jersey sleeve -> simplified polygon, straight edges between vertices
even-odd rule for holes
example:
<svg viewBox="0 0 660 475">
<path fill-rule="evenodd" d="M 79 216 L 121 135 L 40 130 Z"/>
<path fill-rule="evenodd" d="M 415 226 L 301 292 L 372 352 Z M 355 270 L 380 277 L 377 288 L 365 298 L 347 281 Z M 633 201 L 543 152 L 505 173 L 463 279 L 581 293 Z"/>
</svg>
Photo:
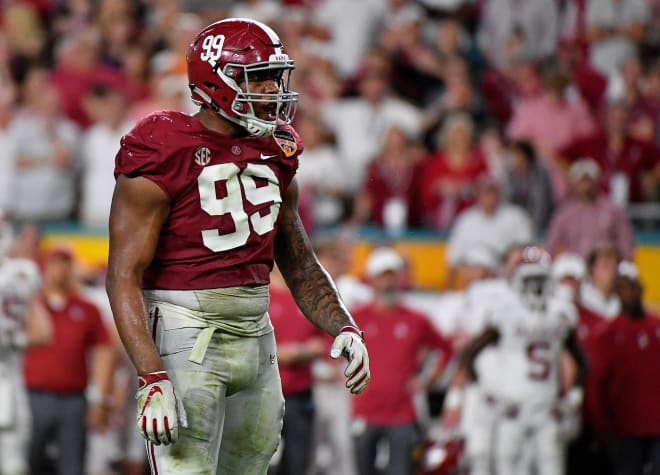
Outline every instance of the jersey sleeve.
<svg viewBox="0 0 660 475">
<path fill-rule="evenodd" d="M 115 159 L 115 179 L 120 175 L 131 177 L 142 176 L 154 182 L 171 198 L 177 195 L 182 182 L 181 178 L 184 174 L 183 166 L 185 162 L 177 159 L 176 137 L 173 130 L 176 126 L 174 120 L 166 114 L 155 113 L 144 118 L 130 131 L 121 138 L 120 147 Z"/>
</svg>

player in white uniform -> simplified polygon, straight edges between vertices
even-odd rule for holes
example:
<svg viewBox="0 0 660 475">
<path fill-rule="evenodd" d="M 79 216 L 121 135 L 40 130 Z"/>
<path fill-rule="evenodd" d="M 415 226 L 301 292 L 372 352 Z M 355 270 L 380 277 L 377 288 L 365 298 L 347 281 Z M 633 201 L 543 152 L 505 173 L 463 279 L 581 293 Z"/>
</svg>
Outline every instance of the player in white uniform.
<svg viewBox="0 0 660 475">
<path fill-rule="evenodd" d="M 573 356 L 579 369 L 577 382 L 582 385 L 585 375 L 584 358 L 576 342 L 573 330 L 576 322 L 575 308 L 568 301 L 549 298 L 549 285 L 550 258 L 545 251 L 533 247 L 524 249 L 521 262 L 512 275 L 509 291 L 498 292 L 497 297 L 482 307 L 485 330 L 468 344 L 461 358 L 460 367 L 472 374 L 487 378 L 477 386 L 485 407 L 490 407 L 490 417 L 480 417 L 484 438 L 490 445 L 491 461 L 480 460 L 470 473 L 482 473 L 477 470 L 494 470 L 497 475 L 529 474 L 531 470 L 525 455 L 531 453 L 536 471 L 539 475 L 564 474 L 564 442 L 561 437 L 557 416 L 565 406 L 580 403 L 582 389 L 576 388 L 561 398 L 559 383 L 559 355 L 564 347 Z M 477 355 L 490 345 L 496 349 L 489 359 L 498 368 L 474 366 Z M 491 428 L 487 426 L 489 418 L 496 423 Z"/>
<path fill-rule="evenodd" d="M 16 475 L 25 473 L 27 466 L 26 456 L 30 425 L 28 403 L 22 377 L 22 353 L 26 347 L 47 343 L 50 334 L 50 329 L 45 311 L 36 298 L 36 293 L 40 287 L 40 273 L 35 263 L 29 260 L 12 258 L 7 256 L 13 240 L 10 225 L 4 221 L 0 213 L 0 475 Z"/>
</svg>

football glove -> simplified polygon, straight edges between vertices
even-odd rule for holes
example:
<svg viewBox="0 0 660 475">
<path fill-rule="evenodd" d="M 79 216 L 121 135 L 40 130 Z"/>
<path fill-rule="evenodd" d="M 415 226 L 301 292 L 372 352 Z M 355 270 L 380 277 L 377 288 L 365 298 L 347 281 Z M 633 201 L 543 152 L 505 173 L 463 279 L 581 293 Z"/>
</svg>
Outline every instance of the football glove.
<svg viewBox="0 0 660 475">
<path fill-rule="evenodd" d="M 138 382 L 138 390 L 136 395 L 137 403 L 137 421 L 138 429 L 145 438 L 156 445 L 167 445 L 175 443 L 178 439 L 179 433 L 179 425 L 188 428 L 186 414 L 182 402 L 176 397 L 173 386 L 166 372 L 160 371 L 140 376 Z"/>
<path fill-rule="evenodd" d="M 583 401 L 583 389 L 579 387 L 573 387 L 562 397 L 559 400 L 555 410 L 561 436 L 567 441 L 573 440 L 578 436 L 581 429 L 581 408 Z"/>
<path fill-rule="evenodd" d="M 335 359 L 342 355 L 346 358 L 349 363 L 344 372 L 344 374 L 348 379 L 345 386 L 354 394 L 359 394 L 365 389 L 370 379 L 369 360 L 367 349 L 364 343 L 362 332 L 356 328 L 351 326 L 345 326 L 340 330 L 331 347 L 330 356 Z"/>
</svg>

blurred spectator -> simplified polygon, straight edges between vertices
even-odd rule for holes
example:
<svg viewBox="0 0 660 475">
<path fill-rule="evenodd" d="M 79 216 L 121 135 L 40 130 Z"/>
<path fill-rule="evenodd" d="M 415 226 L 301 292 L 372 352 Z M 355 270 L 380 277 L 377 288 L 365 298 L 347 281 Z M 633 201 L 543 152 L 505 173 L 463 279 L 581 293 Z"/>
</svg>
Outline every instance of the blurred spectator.
<svg viewBox="0 0 660 475">
<path fill-rule="evenodd" d="M 271 274 L 269 314 L 275 331 L 277 347 L 277 357 L 285 403 L 285 411 L 281 442 L 283 449 L 279 468 L 274 472 L 280 475 L 289 475 L 306 474 L 311 466 L 313 451 L 313 431 L 315 411 L 312 396 L 312 374 L 311 365 L 314 360 L 323 356 L 329 351 L 329 342 L 322 331 L 310 323 L 299 310 L 279 270 L 276 266 Z"/>
<path fill-rule="evenodd" d="M 477 178 L 486 172 L 486 164 L 483 156 L 474 139 L 474 123 L 470 116 L 464 113 L 454 113 L 446 117 L 441 131 L 438 135 L 436 151 L 429 156 L 422 164 L 422 177 L 419 189 L 420 201 L 418 207 L 423 211 L 422 219 L 425 225 L 433 229 L 448 230 L 458 214 L 473 204 L 475 199 L 474 184 Z"/>
<path fill-rule="evenodd" d="M 6 39 L 8 48 L 11 53 L 10 63 L 15 78 L 21 78 L 30 65 L 43 59 L 46 42 L 46 32 L 43 27 L 39 13 L 34 7 L 27 2 L 11 2 L 3 5 L 1 19 L 1 30 Z"/>
<path fill-rule="evenodd" d="M 505 183 L 509 158 L 509 152 L 505 145 L 503 136 L 500 127 L 495 123 L 489 123 L 484 126 L 479 135 L 479 148 L 485 160 L 487 169 L 490 176 L 500 183 Z"/>
<path fill-rule="evenodd" d="M 53 339 L 48 345 L 28 351 L 25 356 L 24 373 L 29 395 L 32 423 L 31 439 L 29 451 L 29 473 L 35 475 L 50 473 L 49 467 L 54 464 L 60 474 L 83 475 L 84 465 L 87 425 L 99 429 L 106 426 L 109 406 L 107 397 L 111 390 L 114 359 L 114 353 L 98 307 L 80 295 L 74 268 L 74 256 L 70 249 L 58 246 L 51 250 L 45 263 L 43 299 L 53 328 Z M 53 463 L 46 448 L 53 443 L 57 448 L 57 458 Z M 85 392 L 91 380 L 94 390 Z"/>
<path fill-rule="evenodd" d="M 86 95 L 96 83 L 103 81 L 112 82 L 123 85 L 124 80 L 120 72 L 113 68 L 101 63 L 100 52 L 102 38 L 98 30 L 92 27 L 68 34 L 62 38 L 55 48 L 55 66 L 52 72 L 52 84 L 58 89 L 61 99 L 61 105 L 64 115 L 84 129 L 92 123 L 85 111 L 83 102 Z"/>
<path fill-rule="evenodd" d="M 537 63 L 529 58 L 526 54 L 519 53 L 513 55 L 507 64 L 499 68 L 492 67 L 484 73 L 481 82 L 481 92 L 491 114 L 502 124 L 508 123 L 511 119 L 514 109 L 520 100 L 533 99 L 540 95 L 542 89 L 542 85 Z"/>
<path fill-rule="evenodd" d="M 467 250 L 460 262 L 458 262 L 456 272 L 458 281 L 464 284 L 461 289 L 444 292 L 438 295 L 438 299 L 433 299 L 433 305 L 428 312 L 434 324 L 445 337 L 449 338 L 455 351 L 460 351 L 473 335 L 472 320 L 468 300 L 477 295 L 483 289 L 488 287 L 484 283 L 499 281 L 500 265 L 499 259 L 492 250 L 482 246 Z"/>
<path fill-rule="evenodd" d="M 587 274 L 580 288 L 579 303 L 581 307 L 594 313 L 601 318 L 608 319 L 616 317 L 620 310 L 620 302 L 615 289 L 617 271 L 617 267 L 622 257 L 619 248 L 611 243 L 605 242 L 595 246 L 586 257 L 587 269 Z"/>
<path fill-rule="evenodd" d="M 0 210 L 4 210 L 9 211 L 10 204 L 12 199 L 11 195 L 11 191 L 16 163 L 15 152 L 15 141 L 11 138 L 10 128 L 14 113 L 15 91 L 11 83 L 6 82 L 7 78 L 3 78 L 0 73 L 2 84 L 0 87 Z"/>
<path fill-rule="evenodd" d="M 78 148 L 79 132 L 75 124 L 65 118 L 62 114 L 58 92 L 49 81 L 48 71 L 35 66 L 27 74 L 21 89 L 23 107 L 12 126 L 12 137 L 16 154 L 14 179 L 11 188 L 11 204 L 8 209 L 13 218 L 22 221 L 54 221 L 72 219 L 76 204 L 75 184 L 78 168 Z"/>
<path fill-rule="evenodd" d="M 129 130 L 131 125 L 124 120 L 128 101 L 123 92 L 112 87 L 101 84 L 97 84 L 90 92 L 86 100 L 86 107 L 88 115 L 94 120 L 94 124 L 83 133 L 81 147 L 81 160 L 83 168 L 81 184 L 80 215 L 80 221 L 87 226 L 107 227 L 114 185 L 114 181 L 107 178 L 113 176 L 115 149 L 123 134 Z"/>
<path fill-rule="evenodd" d="M 656 59 L 651 62 L 646 71 L 643 82 L 643 94 L 647 99 L 655 104 L 660 104 L 660 59 Z M 660 130 L 658 130 L 655 138 L 656 142 L 660 143 Z"/>
<path fill-rule="evenodd" d="M 501 67 L 506 61 L 509 48 L 516 48 L 516 43 L 520 43 L 522 48 L 535 59 L 540 59 L 550 56 L 555 50 L 558 38 L 559 16 L 557 2 L 544 0 L 487 0 L 484 5 L 479 26 L 478 37 L 481 48 L 491 63 L 497 67 Z"/>
<path fill-rule="evenodd" d="M 485 62 L 473 36 L 469 32 L 464 23 L 460 21 L 457 17 L 449 15 L 449 16 L 439 18 L 432 35 L 432 45 L 441 59 L 445 60 L 454 57 L 462 57 L 468 65 L 469 73 L 472 79 L 478 78 L 482 69 L 486 66 Z M 427 28 L 432 27 L 434 22 L 427 22 Z"/>
<path fill-rule="evenodd" d="M 358 96 L 328 101 L 322 105 L 323 122 L 336 137 L 347 185 L 350 191 L 356 191 L 363 182 L 368 162 L 377 154 L 383 143 L 386 131 L 393 125 L 399 126 L 411 137 L 419 136 L 420 129 L 420 110 L 394 96 L 389 89 L 388 79 L 390 72 L 389 60 L 382 51 L 371 51 L 365 59 L 358 80 Z"/>
<path fill-rule="evenodd" d="M 114 475 L 118 470 L 121 475 L 144 475 L 146 464 L 146 454 L 144 448 L 144 440 L 135 428 L 134 417 L 134 403 L 138 382 L 138 376 L 122 346 L 116 329 L 105 285 L 106 267 L 85 269 L 80 272 L 82 281 L 81 294 L 98 307 L 104 324 L 108 331 L 110 343 L 117 357 L 113 375 L 113 383 L 107 398 L 109 403 L 108 424 L 102 428 L 88 427 L 85 466 L 85 475 Z M 93 383 L 88 389 L 94 391 Z"/>
<path fill-rule="evenodd" d="M 483 121 L 485 112 L 481 98 L 473 86 L 468 64 L 464 58 L 455 54 L 444 59 L 442 65 L 442 72 L 443 88 L 431 97 L 432 101 L 424 100 L 425 107 L 423 123 L 423 129 L 430 129 L 437 123 L 441 122 L 446 115 L 458 112 L 469 113 L 479 126 Z"/>
<path fill-rule="evenodd" d="M 125 87 L 127 94 L 132 102 L 138 102 L 145 99 L 149 93 L 149 82 L 151 72 L 149 62 L 150 58 L 149 53 L 144 45 L 139 43 L 133 43 L 129 45 L 121 58 L 121 64 L 120 68 L 125 77 L 126 84 Z"/>
<path fill-rule="evenodd" d="M 547 238 L 547 246 L 550 252 L 554 255 L 564 252 L 573 252 L 586 257 L 595 246 L 606 241 L 614 242 L 620 249 L 625 258 L 631 258 L 633 250 L 633 236 L 630 222 L 623 209 L 600 191 L 601 172 L 597 163 L 591 159 L 581 159 L 571 165 L 569 175 L 574 193 L 554 214 L 550 223 Z"/>
<path fill-rule="evenodd" d="M 315 472 L 319 471 L 325 475 L 356 475 L 356 470 L 354 449 L 351 443 L 350 428 L 351 395 L 344 388 L 343 368 L 334 361 L 325 359 L 317 359 L 314 364 L 313 369 L 315 378 L 314 397 L 316 412 L 315 441 L 316 439 Z M 369 302 L 372 297 L 372 289 L 357 278 L 347 273 L 354 260 L 354 250 L 350 241 L 336 236 L 327 236 L 315 239 L 314 248 L 319 261 L 334 280 L 343 301 L 350 311 Z"/>
<path fill-rule="evenodd" d="M 392 74 L 391 83 L 394 90 L 403 97 L 411 101 L 419 107 L 423 107 L 437 90 L 441 89 L 443 68 L 441 59 L 435 50 L 423 38 L 425 19 L 422 8 L 414 2 L 407 0 L 389 0 L 383 27 L 378 40 L 378 46 L 387 52 L 392 61 Z"/>
<path fill-rule="evenodd" d="M 190 98 L 190 92 L 187 86 L 187 77 L 178 75 L 165 75 L 164 74 L 151 76 L 149 94 L 141 101 L 133 102 L 128 112 L 126 119 L 130 122 L 136 122 L 152 112 L 160 110 L 173 110 L 185 112 L 192 112 L 196 107 Z"/>
<path fill-rule="evenodd" d="M 156 74 L 186 77 L 187 82 L 187 66 L 186 59 L 189 46 L 198 31 L 204 28 L 204 22 L 199 16 L 192 13 L 176 13 L 171 20 L 169 27 L 166 31 L 162 39 L 164 42 L 163 48 L 156 52 L 151 61 L 151 66 Z"/>
<path fill-rule="evenodd" d="M 586 22 L 590 47 L 590 62 L 605 75 L 613 77 L 621 67 L 624 59 L 636 50 L 635 42 L 640 41 L 644 36 L 648 27 L 649 11 L 645 0 L 587 0 L 586 17 Z"/>
<path fill-rule="evenodd" d="M 506 132 L 510 138 L 516 140 L 527 140 L 532 144 L 551 175 L 551 181 L 555 198 L 559 201 L 566 196 L 568 187 L 564 172 L 554 158 L 557 151 L 571 142 L 592 132 L 595 125 L 586 104 L 578 97 L 570 97 L 567 91 L 570 78 L 556 65 L 550 65 L 543 71 L 543 92 L 539 95 L 522 99 L 517 105 Z"/>
<path fill-rule="evenodd" d="M 296 175 L 299 188 L 299 208 L 302 218 L 306 215 L 311 215 L 309 223 L 302 219 L 307 228 L 312 230 L 318 226 L 337 225 L 345 216 L 345 204 L 349 199 L 346 189 L 343 165 L 331 137 L 323 127 L 318 114 L 310 112 L 305 114 L 297 129 L 304 139 L 305 149 Z"/>
<path fill-rule="evenodd" d="M 517 206 L 502 201 L 500 185 L 490 177 L 483 177 L 477 182 L 476 193 L 476 203 L 461 213 L 450 231 L 447 243 L 447 262 L 449 266 L 448 288 L 453 288 L 456 283 L 456 266 L 462 261 L 469 250 L 481 246 L 492 250 L 499 256 L 503 256 L 506 250 L 515 244 L 532 242 L 533 237 L 532 222 L 526 211 Z"/>
<path fill-rule="evenodd" d="M 414 189 L 419 180 L 419 169 L 417 165 L 416 148 L 403 130 L 395 126 L 388 129 L 380 152 L 368 165 L 364 182 L 361 189 L 356 196 L 351 221 L 356 224 L 364 224 L 371 223 L 392 232 L 403 232 L 412 224 L 417 224 L 415 213 L 419 210 L 413 200 Z"/>
<path fill-rule="evenodd" d="M 27 394 L 22 374 L 23 353 L 26 349 L 48 343 L 52 335 L 48 317 L 39 297 L 41 282 L 40 272 L 35 262 L 29 259 L 17 258 L 11 254 L 14 238 L 13 230 L 0 211 L 0 303 L 0 373 L 0 474 L 25 474 L 28 466 L 27 451 L 30 435 L 30 417 Z"/>
<path fill-rule="evenodd" d="M 655 141 L 660 119 L 660 102 L 645 91 L 645 82 L 643 72 L 644 67 L 638 55 L 632 54 L 624 59 L 619 75 L 611 79 L 608 85 L 607 97 L 610 102 L 621 101 L 627 108 L 629 112 L 629 131 L 635 138 L 645 141 Z"/>
<path fill-rule="evenodd" d="M 57 40 L 63 36 L 77 32 L 86 29 L 91 25 L 93 18 L 93 6 L 91 0 L 65 0 L 56 4 L 52 12 L 51 27 L 51 34 Z"/>
<path fill-rule="evenodd" d="M 413 475 L 413 450 L 420 441 L 413 398 L 416 393 L 427 391 L 431 381 L 418 379 L 422 360 L 432 351 L 440 351 L 434 374 L 435 378 L 451 356 L 451 345 L 433 326 L 427 317 L 403 305 L 400 300 L 401 278 L 405 263 L 402 256 L 391 248 L 382 247 L 374 250 L 367 259 L 366 272 L 374 292 L 372 303 L 353 311 L 355 320 L 370 338 L 370 362 L 373 378 L 369 387 L 361 394 L 353 399 L 353 431 L 359 475 L 369 475 L 374 473 L 377 449 L 381 442 L 387 443 L 389 450 L 389 462 L 386 470 L 388 474 Z"/>
<path fill-rule="evenodd" d="M 558 152 L 560 156 L 572 162 L 584 157 L 591 157 L 598 163 L 602 171 L 601 183 L 609 193 L 613 201 L 624 208 L 630 203 L 638 203 L 649 200 L 653 196 L 660 179 L 660 151 L 653 141 L 641 141 L 631 136 L 629 131 L 630 119 L 630 109 L 621 101 L 614 101 L 607 104 L 605 123 L 603 127 L 586 136 L 577 139 Z"/>
<path fill-rule="evenodd" d="M 587 276 L 585 260 L 580 255 L 569 253 L 563 253 L 555 258 L 552 265 L 552 277 L 555 288 L 555 295 L 560 298 L 565 298 L 574 303 L 578 312 L 578 319 L 576 327 L 576 336 L 585 354 L 589 368 L 594 357 L 596 337 L 606 321 L 602 316 L 584 306 L 580 301 L 581 289 Z M 580 431 L 576 438 L 569 443 L 567 455 L 567 467 L 566 474 L 571 475 L 609 475 L 611 471 L 611 462 L 604 446 L 594 432 L 593 422 L 590 417 L 587 402 L 582 405 Z M 594 393 L 591 383 L 591 376 L 588 371 L 585 389 L 584 400 L 589 401 L 599 395 Z"/>
<path fill-rule="evenodd" d="M 527 211 L 532 219 L 534 234 L 538 235 L 545 231 L 552 215 L 554 204 L 552 189 L 548 173 L 544 166 L 540 164 L 533 146 L 525 141 L 516 141 L 509 148 L 508 166 L 504 175 L 504 194 L 506 201 L 519 206 Z"/>
<path fill-rule="evenodd" d="M 556 58 L 557 63 L 566 71 L 571 80 L 571 85 L 580 96 L 587 106 L 594 117 L 600 114 L 602 105 L 605 99 L 608 86 L 608 78 L 596 69 L 589 63 L 587 50 L 585 45 L 576 45 L 570 42 L 561 42 L 558 47 Z M 584 0 L 577 0 L 577 3 L 584 2 Z M 572 89 L 568 90 L 572 93 Z"/>
<path fill-rule="evenodd" d="M 660 366 L 656 363 L 660 358 L 660 319 L 643 307 L 643 289 L 636 266 L 632 262 L 624 261 L 619 264 L 616 288 L 622 303 L 621 314 L 609 323 L 598 336 L 596 357 L 592 365 L 592 376 L 598 397 L 594 399 L 593 411 L 598 429 L 605 435 L 612 437 L 612 459 L 616 475 L 651 473 L 655 475 L 660 473 L 660 413 L 657 402 L 660 397 Z"/>
<path fill-rule="evenodd" d="M 377 32 L 381 27 L 386 8 L 385 2 L 378 0 L 365 0 L 358 2 L 351 0 L 320 0 L 318 6 L 314 8 L 312 23 L 320 36 L 326 39 L 328 44 L 330 57 L 337 73 L 340 77 L 345 79 L 354 77 L 358 72 L 360 65 L 368 50 L 374 46 L 373 42 Z"/>
<path fill-rule="evenodd" d="M 576 330 L 576 334 L 584 349 L 588 350 L 589 343 L 593 338 L 600 324 L 604 322 L 603 317 L 583 305 L 581 301 L 581 292 L 587 278 L 587 265 L 583 257 L 572 253 L 562 253 L 555 258 L 552 265 L 551 275 L 554 287 L 554 293 L 556 297 L 565 299 L 575 304 L 578 311 L 578 320 Z"/>
<path fill-rule="evenodd" d="M 270 24 L 276 22 L 280 17 L 282 13 L 281 1 L 271 0 L 243 0 L 235 3 L 235 5 L 230 8 L 228 16 L 238 18 L 250 18 L 266 24 Z"/>
<path fill-rule="evenodd" d="M 125 56 L 133 43 L 138 39 L 139 31 L 135 9 L 137 5 L 133 0 L 101 0 L 96 7 L 96 24 L 102 37 L 100 55 L 102 63 L 118 68 L 122 65 L 124 56 Z"/>
</svg>

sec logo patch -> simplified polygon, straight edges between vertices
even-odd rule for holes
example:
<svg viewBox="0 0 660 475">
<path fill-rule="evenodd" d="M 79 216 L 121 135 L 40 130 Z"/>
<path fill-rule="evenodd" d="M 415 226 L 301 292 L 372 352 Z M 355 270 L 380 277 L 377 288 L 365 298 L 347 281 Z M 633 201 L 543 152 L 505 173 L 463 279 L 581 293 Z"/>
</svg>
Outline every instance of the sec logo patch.
<svg viewBox="0 0 660 475">
<path fill-rule="evenodd" d="M 205 146 L 201 146 L 196 149 L 194 153 L 195 163 L 201 166 L 206 166 L 210 162 L 211 158 L 211 152 L 209 148 Z"/>
</svg>

